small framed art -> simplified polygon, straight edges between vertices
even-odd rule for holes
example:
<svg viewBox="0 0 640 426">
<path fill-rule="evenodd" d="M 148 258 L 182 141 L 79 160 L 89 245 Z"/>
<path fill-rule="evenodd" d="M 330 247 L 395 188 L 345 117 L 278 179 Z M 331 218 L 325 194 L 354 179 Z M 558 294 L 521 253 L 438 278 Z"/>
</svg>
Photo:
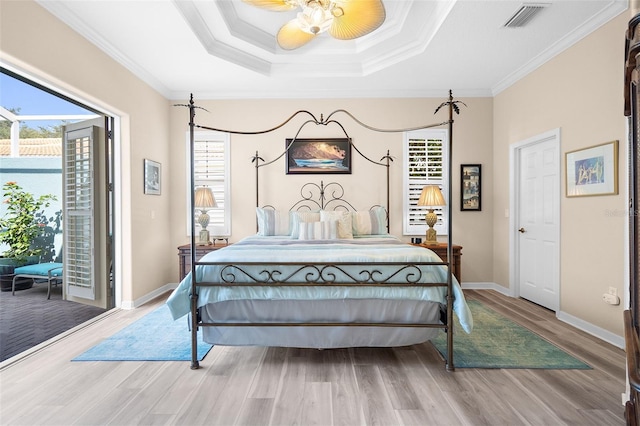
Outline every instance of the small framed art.
<svg viewBox="0 0 640 426">
<path fill-rule="evenodd" d="M 567 152 L 565 156 L 566 164 L 566 197 L 574 197 L 604 195 L 613 195 L 618 193 L 618 140 L 578 150 Z"/>
<path fill-rule="evenodd" d="M 144 159 L 144 193 L 152 195 L 161 195 L 161 164 L 157 162 L 148 159 Z"/>
<path fill-rule="evenodd" d="M 461 211 L 481 211 L 481 200 L 482 196 L 481 183 L 481 164 L 461 164 Z"/>
<path fill-rule="evenodd" d="M 287 150 L 286 161 L 286 174 L 351 174 L 351 146 L 350 139 L 346 138 L 334 138 L 332 139 L 286 139 L 286 146 Z"/>
</svg>

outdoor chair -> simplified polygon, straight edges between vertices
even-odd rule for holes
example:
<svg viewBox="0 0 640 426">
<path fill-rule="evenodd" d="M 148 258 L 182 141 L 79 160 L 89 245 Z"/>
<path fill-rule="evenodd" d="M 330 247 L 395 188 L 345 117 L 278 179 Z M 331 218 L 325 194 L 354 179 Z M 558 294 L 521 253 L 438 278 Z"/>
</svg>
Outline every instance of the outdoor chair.
<svg viewBox="0 0 640 426">
<path fill-rule="evenodd" d="M 31 278 L 35 284 L 46 281 L 48 286 L 47 299 L 50 299 L 51 289 L 52 285 L 56 285 L 62 282 L 63 264 L 55 262 L 48 262 L 44 263 L 34 264 L 15 268 L 12 284 L 12 295 L 15 295 L 16 281 L 21 278 Z"/>
<path fill-rule="evenodd" d="M 32 279 L 34 285 L 46 281 L 48 286 L 47 299 L 50 299 L 52 285 L 56 285 L 62 283 L 63 268 L 62 257 L 60 253 L 54 260 L 55 253 L 54 244 L 55 233 L 51 227 L 45 227 L 42 232 L 36 239 L 33 245 L 41 249 L 40 263 L 36 264 L 27 265 L 15 268 L 12 283 L 12 295 L 15 295 L 16 282 L 22 278 Z"/>
</svg>

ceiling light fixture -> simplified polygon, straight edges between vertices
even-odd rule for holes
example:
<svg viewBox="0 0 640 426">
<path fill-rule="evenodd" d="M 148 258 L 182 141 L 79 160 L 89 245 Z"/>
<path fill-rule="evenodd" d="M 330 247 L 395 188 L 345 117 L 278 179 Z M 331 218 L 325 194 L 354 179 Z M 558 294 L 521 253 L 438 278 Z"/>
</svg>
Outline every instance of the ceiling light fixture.
<svg viewBox="0 0 640 426">
<path fill-rule="evenodd" d="M 349 40 L 364 36 L 378 28 L 385 21 L 386 13 L 381 0 L 243 0 L 248 4 L 272 11 L 288 11 L 297 8 L 301 9 L 296 18 L 290 21 L 281 27 L 276 37 L 279 46 L 286 50 L 292 50 L 304 45 L 323 32 L 327 32 L 336 39 Z"/>
</svg>

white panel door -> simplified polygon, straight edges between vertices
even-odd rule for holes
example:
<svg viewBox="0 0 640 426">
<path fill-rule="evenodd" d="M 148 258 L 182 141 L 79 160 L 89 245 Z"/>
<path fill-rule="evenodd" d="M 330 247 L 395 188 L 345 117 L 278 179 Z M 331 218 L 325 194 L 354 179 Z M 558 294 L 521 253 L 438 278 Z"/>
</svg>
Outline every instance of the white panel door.
<svg viewBox="0 0 640 426">
<path fill-rule="evenodd" d="M 555 134 L 522 147 L 519 151 L 518 161 L 519 167 L 517 241 L 519 258 L 518 277 L 519 293 L 521 297 L 556 311 L 559 306 L 559 262 L 560 175 L 559 136 Z"/>
</svg>

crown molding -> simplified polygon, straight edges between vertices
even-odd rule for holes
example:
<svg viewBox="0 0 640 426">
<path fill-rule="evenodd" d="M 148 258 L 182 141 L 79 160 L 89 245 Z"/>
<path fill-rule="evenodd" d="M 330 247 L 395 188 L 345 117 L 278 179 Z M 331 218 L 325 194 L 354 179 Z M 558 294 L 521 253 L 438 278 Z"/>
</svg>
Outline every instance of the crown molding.
<svg viewBox="0 0 640 426">
<path fill-rule="evenodd" d="M 592 18 L 544 51 L 539 55 L 533 58 L 524 65 L 498 82 L 491 90 L 492 96 L 496 96 L 561 53 L 569 48 L 602 26 L 628 9 L 628 0 L 612 0 L 609 4 L 593 15 Z"/>
<path fill-rule="evenodd" d="M 166 98 L 169 98 L 171 91 L 152 74 L 147 71 L 117 49 L 88 25 L 65 5 L 61 3 L 42 0 L 35 0 L 39 5 L 56 17 L 97 47 L 114 60 L 128 70 Z"/>
</svg>

